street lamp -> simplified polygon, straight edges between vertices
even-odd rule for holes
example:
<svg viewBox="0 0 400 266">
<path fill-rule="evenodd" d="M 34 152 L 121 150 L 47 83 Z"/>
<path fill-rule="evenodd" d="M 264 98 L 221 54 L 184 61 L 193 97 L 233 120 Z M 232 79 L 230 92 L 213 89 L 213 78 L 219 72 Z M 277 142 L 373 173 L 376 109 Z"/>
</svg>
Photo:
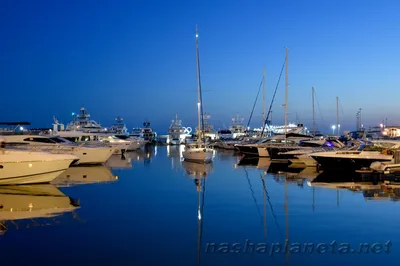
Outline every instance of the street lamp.
<svg viewBox="0 0 400 266">
<path fill-rule="evenodd" d="M 335 134 L 334 133 L 336 127 L 337 126 L 333 125 L 332 126 L 333 133 L 331 134 Z"/>
<path fill-rule="evenodd" d="M 340 135 L 340 124 L 338 124 L 338 135 Z"/>
</svg>

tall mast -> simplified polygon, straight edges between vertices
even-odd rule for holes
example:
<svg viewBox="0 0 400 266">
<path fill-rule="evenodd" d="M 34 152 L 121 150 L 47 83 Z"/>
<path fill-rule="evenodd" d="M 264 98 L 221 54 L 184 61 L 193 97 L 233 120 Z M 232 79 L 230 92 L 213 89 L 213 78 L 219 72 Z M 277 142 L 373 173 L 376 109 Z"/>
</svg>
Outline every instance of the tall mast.
<svg viewBox="0 0 400 266">
<path fill-rule="evenodd" d="M 287 129 L 288 119 L 288 48 L 286 48 L 286 64 L 285 62 L 286 70 L 285 95 L 285 114 L 284 118 L 285 128 L 284 126 L 285 132 L 285 140 L 286 138 Z"/>
<path fill-rule="evenodd" d="M 337 96 L 336 99 L 336 120 L 337 134 L 338 138 L 340 133 L 339 130 L 340 130 L 339 119 L 338 104 L 339 99 L 338 98 Z"/>
<path fill-rule="evenodd" d="M 313 136 L 315 136 L 316 132 L 315 116 L 314 101 L 314 87 L 312 87 L 312 119 L 313 119 L 312 124 L 313 130 L 312 128 L 313 132 Z"/>
<path fill-rule="evenodd" d="M 198 99 L 197 108 L 198 106 L 198 127 L 199 131 L 198 142 L 201 142 L 201 138 L 203 133 L 202 122 L 201 124 L 202 119 L 201 114 L 202 116 L 201 108 L 202 110 L 201 101 L 201 92 L 200 73 L 199 53 L 198 50 L 198 28 L 196 24 L 196 61 L 197 79 Z"/>
<path fill-rule="evenodd" d="M 264 128 L 265 121 L 266 117 L 266 69 L 264 66 L 263 83 L 263 104 L 262 121 L 262 128 Z"/>
</svg>

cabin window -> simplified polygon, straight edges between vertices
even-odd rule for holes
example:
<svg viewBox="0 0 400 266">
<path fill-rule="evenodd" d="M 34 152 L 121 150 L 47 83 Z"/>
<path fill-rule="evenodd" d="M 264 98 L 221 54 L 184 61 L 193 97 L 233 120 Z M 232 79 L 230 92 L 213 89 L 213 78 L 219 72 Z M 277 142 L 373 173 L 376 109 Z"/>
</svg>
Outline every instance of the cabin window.
<svg viewBox="0 0 400 266">
<path fill-rule="evenodd" d="M 55 142 L 47 138 L 27 138 L 25 139 L 24 140 L 24 141 L 28 141 L 42 143 L 47 143 L 54 144 Z"/>
</svg>

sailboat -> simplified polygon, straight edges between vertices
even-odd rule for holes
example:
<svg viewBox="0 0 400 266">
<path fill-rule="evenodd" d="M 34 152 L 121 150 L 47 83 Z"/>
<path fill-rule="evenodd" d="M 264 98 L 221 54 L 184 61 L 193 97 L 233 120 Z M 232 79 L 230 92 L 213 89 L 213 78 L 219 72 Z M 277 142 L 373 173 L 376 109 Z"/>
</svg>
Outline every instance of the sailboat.
<svg viewBox="0 0 400 266">
<path fill-rule="evenodd" d="M 202 163 L 208 163 L 212 162 L 214 155 L 214 150 L 208 145 L 206 145 L 204 138 L 205 138 L 204 133 L 204 120 L 202 104 L 201 84 L 200 75 L 200 68 L 198 46 L 198 29 L 196 25 L 196 57 L 197 79 L 198 101 L 197 105 L 198 109 L 198 134 L 197 141 L 193 143 L 186 144 L 183 152 L 182 153 L 184 160 Z"/>
</svg>

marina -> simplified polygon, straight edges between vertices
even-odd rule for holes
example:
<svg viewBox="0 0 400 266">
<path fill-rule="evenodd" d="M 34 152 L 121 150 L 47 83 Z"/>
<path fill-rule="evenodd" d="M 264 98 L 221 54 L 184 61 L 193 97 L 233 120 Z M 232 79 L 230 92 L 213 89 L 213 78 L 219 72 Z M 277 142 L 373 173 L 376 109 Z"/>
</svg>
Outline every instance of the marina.
<svg viewBox="0 0 400 266">
<path fill-rule="evenodd" d="M 0 129 L 0 247 L 3 265 L 106 265 L 249 266 L 394 265 L 400 258 L 399 226 L 397 214 L 400 209 L 400 118 L 398 110 L 399 37 L 395 33 L 400 31 L 400 1 L 326 1 L 322 3 L 303 1 L 202 1 L 141 1 L 33 1 L 7 1 L 1 4 L 0 83 L 2 94 Z"/>
<path fill-rule="evenodd" d="M 265 261 L 274 265 L 286 265 L 287 256 L 290 256 L 290 264 L 299 265 L 303 260 L 303 255 L 278 253 L 272 256 L 255 251 L 241 254 L 226 254 L 207 251 L 207 244 L 211 243 L 260 242 L 272 243 L 289 241 L 302 243 L 311 242 L 319 243 L 337 241 L 346 242 L 355 247 L 359 242 L 376 243 L 385 243 L 391 239 L 393 245 L 390 253 L 372 254 L 312 254 L 316 265 L 327 259 L 336 263 L 352 260 L 367 260 L 376 263 L 385 258 L 397 258 L 396 223 L 390 216 L 399 208 L 398 202 L 400 185 L 383 181 L 375 182 L 351 174 L 338 176 L 315 172 L 315 168 L 289 166 L 271 162 L 270 158 L 241 159 L 242 155 L 235 151 L 217 150 L 213 162 L 205 164 L 181 160 L 184 145 L 157 146 L 157 152 L 152 151 L 149 162 L 131 159 L 132 168 L 96 166 L 76 166 L 67 170 L 50 184 L 44 184 L 0 187 L 1 247 L 4 252 L 3 261 L 23 262 L 23 258 L 15 257 L 17 244 L 21 249 L 30 246 L 27 255 L 47 253 L 48 259 L 57 259 L 57 251 L 72 240 L 78 250 L 89 246 L 98 252 L 75 252 L 60 263 L 61 265 L 90 263 L 94 261 L 111 262 L 117 257 L 122 258 L 124 263 L 139 264 L 154 264 L 215 265 L 215 262 L 236 265 L 259 265 Z M 102 242 L 114 243 L 113 247 L 108 247 L 95 239 L 105 223 L 119 223 L 101 234 Z M 152 249 L 147 248 L 154 237 L 162 248 L 160 256 L 151 256 Z M 127 158 L 143 158 L 137 151 L 127 152 Z M 31 245 L 39 238 L 46 238 L 46 242 L 39 245 Z M 31 256 L 32 264 L 41 261 L 40 256 Z M 352 232 L 345 238 L 337 235 Z M 387 221 L 383 230 L 380 220 Z M 308 225 L 311 219 L 314 223 L 312 227 Z M 326 213 L 334 213 L 329 219 Z M 18 243 L 11 241 L 19 238 Z M 127 160 L 119 156 L 120 161 Z"/>
</svg>

